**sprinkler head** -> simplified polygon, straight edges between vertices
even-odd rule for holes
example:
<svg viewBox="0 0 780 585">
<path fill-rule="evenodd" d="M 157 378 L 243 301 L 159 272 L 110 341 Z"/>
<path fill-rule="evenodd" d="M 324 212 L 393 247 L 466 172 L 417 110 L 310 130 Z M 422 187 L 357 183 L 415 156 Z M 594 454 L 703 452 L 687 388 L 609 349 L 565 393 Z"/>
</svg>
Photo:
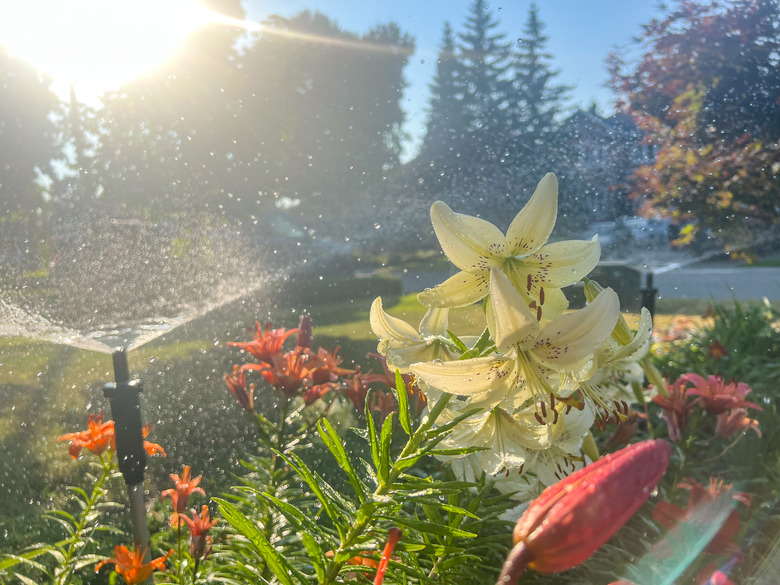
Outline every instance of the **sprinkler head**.
<svg viewBox="0 0 780 585">
<path fill-rule="evenodd" d="M 116 348 L 113 353 L 115 383 L 108 383 L 103 386 L 103 392 L 110 402 L 112 416 L 115 426 L 116 449 L 119 469 L 128 485 L 134 485 L 143 483 L 146 464 L 146 455 L 143 443 L 143 426 L 141 416 L 139 394 L 143 389 L 140 380 L 130 380 L 129 371 L 126 352 L 124 348 Z"/>
</svg>

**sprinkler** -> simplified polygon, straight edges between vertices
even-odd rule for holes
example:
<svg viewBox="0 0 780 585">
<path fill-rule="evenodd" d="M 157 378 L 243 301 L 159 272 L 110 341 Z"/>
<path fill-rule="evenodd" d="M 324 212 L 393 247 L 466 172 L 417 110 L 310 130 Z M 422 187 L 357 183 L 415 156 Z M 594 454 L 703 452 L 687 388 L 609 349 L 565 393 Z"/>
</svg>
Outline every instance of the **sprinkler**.
<svg viewBox="0 0 780 585">
<path fill-rule="evenodd" d="M 130 380 L 126 349 L 117 347 L 113 353 L 115 383 L 108 383 L 103 386 L 104 396 L 110 400 L 111 413 L 115 426 L 116 451 L 119 469 L 123 476 L 128 487 L 128 491 L 134 538 L 145 553 L 144 562 L 150 562 L 149 536 L 144 499 L 144 473 L 146 465 L 139 394 L 142 390 L 142 385 L 139 379 Z"/>
</svg>

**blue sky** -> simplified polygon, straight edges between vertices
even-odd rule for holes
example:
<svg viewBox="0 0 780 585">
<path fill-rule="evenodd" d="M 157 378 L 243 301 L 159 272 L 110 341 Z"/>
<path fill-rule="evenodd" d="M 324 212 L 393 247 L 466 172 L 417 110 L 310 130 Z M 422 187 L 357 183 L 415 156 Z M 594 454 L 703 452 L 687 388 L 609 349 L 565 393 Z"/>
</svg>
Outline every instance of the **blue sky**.
<svg viewBox="0 0 780 585">
<path fill-rule="evenodd" d="M 611 111 L 613 96 L 605 86 L 608 76 L 605 65 L 605 57 L 615 49 L 624 54 L 632 38 L 640 33 L 641 25 L 662 14 L 654 0 L 537 0 L 540 19 L 546 25 L 545 34 L 549 37 L 548 50 L 554 57 L 553 66 L 560 71 L 559 82 L 574 86 L 571 104 L 586 107 L 594 100 L 604 113 Z M 473 0 L 244 0 L 248 20 L 261 20 L 272 14 L 291 16 L 305 9 L 318 10 L 338 22 L 341 27 L 358 33 L 367 31 L 373 24 L 394 21 L 406 32 L 415 37 L 417 49 L 405 71 L 409 86 L 404 97 L 404 106 L 408 116 L 406 130 L 412 137 L 408 150 L 413 151 L 424 130 L 428 100 L 428 87 L 435 71 L 437 54 L 444 22 L 448 20 L 456 32 L 461 30 Z M 531 4 L 530 0 L 494 0 L 488 4 L 492 13 L 500 22 L 499 30 L 507 35 L 507 41 L 515 42 L 522 34 Z"/>
</svg>

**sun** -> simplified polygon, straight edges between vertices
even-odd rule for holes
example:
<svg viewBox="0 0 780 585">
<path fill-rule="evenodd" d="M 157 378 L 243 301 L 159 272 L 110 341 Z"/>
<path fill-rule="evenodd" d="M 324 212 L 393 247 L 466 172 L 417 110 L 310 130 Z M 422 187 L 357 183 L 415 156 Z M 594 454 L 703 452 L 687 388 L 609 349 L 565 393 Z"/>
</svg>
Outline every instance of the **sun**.
<svg viewBox="0 0 780 585">
<path fill-rule="evenodd" d="M 98 95 L 109 89 L 113 89 L 158 65 L 172 55 L 191 31 L 200 25 L 213 20 L 214 15 L 195 0 L 6 0 L 0 25 L 0 43 L 50 76 L 56 85 L 73 85 L 80 94 Z"/>
</svg>

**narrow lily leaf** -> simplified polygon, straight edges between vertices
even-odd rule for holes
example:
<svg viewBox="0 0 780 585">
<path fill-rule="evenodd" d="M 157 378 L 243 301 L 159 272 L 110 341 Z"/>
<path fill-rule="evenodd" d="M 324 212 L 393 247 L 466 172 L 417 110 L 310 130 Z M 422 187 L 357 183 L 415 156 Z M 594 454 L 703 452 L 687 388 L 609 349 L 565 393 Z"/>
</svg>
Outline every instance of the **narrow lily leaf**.
<svg viewBox="0 0 780 585">
<path fill-rule="evenodd" d="M 26 585 L 38 585 L 38 582 L 35 581 L 25 576 L 20 574 L 16 574 L 15 577 L 21 581 Z"/>
<path fill-rule="evenodd" d="M 381 483 L 385 484 L 389 481 L 390 458 L 390 446 L 392 435 L 392 430 L 394 413 L 390 413 L 385 419 L 381 431 L 379 450 L 380 464 L 378 468 L 378 476 Z"/>
<path fill-rule="evenodd" d="M 424 499 L 420 500 L 416 500 L 426 506 L 434 507 L 448 512 L 465 516 L 479 520 L 480 518 L 469 510 L 452 504 L 446 504 L 434 499 Z"/>
<path fill-rule="evenodd" d="M 224 500 L 214 498 L 218 505 L 221 514 L 229 523 L 252 543 L 280 582 L 284 585 L 294 585 L 292 578 L 293 569 L 285 557 L 279 554 L 276 550 L 260 531 L 236 507 Z"/>
<path fill-rule="evenodd" d="M 449 456 L 447 457 L 455 456 L 466 455 L 491 449 L 488 447 L 483 447 L 473 446 L 471 447 L 445 449 L 434 449 L 426 453 L 432 456 Z"/>
<path fill-rule="evenodd" d="M 467 553 L 459 553 L 457 557 L 450 558 L 443 561 L 439 564 L 439 571 L 445 574 L 448 569 L 463 566 L 461 565 L 468 564 L 474 567 L 473 563 L 482 563 L 483 559 L 475 555 L 470 555 Z M 491 567 L 492 570 L 495 567 Z"/>
<path fill-rule="evenodd" d="M 288 502 L 281 500 L 267 493 L 262 493 L 258 496 L 265 499 L 275 507 L 297 528 L 308 531 L 313 531 L 317 530 L 316 524 L 312 521 L 310 517 Z"/>
<path fill-rule="evenodd" d="M 412 426 L 409 406 L 407 389 L 400 371 L 396 369 L 395 376 L 395 383 L 397 394 L 397 398 L 399 406 L 399 420 L 403 429 L 407 435 L 412 435 Z"/>
<path fill-rule="evenodd" d="M 397 546 L 395 550 L 415 553 L 419 554 L 422 553 L 436 557 L 440 557 L 451 554 L 457 554 L 466 550 L 462 547 L 428 544 L 420 542 L 405 542 L 401 541 Z"/>
<path fill-rule="evenodd" d="M 479 338 L 474 348 L 480 355 L 492 346 L 494 345 L 491 339 L 489 329 L 485 328 Z"/>
<path fill-rule="evenodd" d="M 429 439 L 441 434 L 449 431 L 456 426 L 462 421 L 482 411 L 484 409 L 478 408 L 467 411 L 449 422 L 428 431 L 427 436 Z"/>
<path fill-rule="evenodd" d="M 348 481 L 356 493 L 361 503 L 365 501 L 366 495 L 364 487 L 360 479 L 357 475 L 350 459 L 339 436 L 327 418 L 321 418 L 318 424 L 318 428 L 320 436 L 344 472 L 346 473 Z"/>
<path fill-rule="evenodd" d="M 423 533 L 460 538 L 475 538 L 477 534 L 460 529 L 438 524 L 401 517 L 395 518 L 385 518 L 388 520 L 411 528 Z"/>
<path fill-rule="evenodd" d="M 325 581 L 325 568 L 324 557 L 321 549 L 312 535 L 308 532 L 305 531 L 301 533 L 301 538 L 305 548 L 311 560 L 318 578 L 318 582 L 321 583 Z"/>
<path fill-rule="evenodd" d="M 106 559 L 107 557 L 103 555 L 91 554 L 81 556 L 79 560 L 74 564 L 74 570 L 78 571 L 84 567 L 89 565 L 96 564 L 101 561 Z"/>
<path fill-rule="evenodd" d="M 367 395 L 364 412 L 367 424 L 367 430 L 374 467 L 378 470 L 380 469 L 380 453 L 379 444 L 377 438 L 375 423 L 370 408 L 370 402 Z"/>
<path fill-rule="evenodd" d="M 324 511 L 336 526 L 340 526 L 339 520 L 339 515 L 331 500 L 324 492 L 322 487 L 326 482 L 320 477 L 315 477 L 315 475 L 297 455 L 293 453 L 283 454 L 275 450 L 277 456 L 281 456 L 307 484 L 319 501 L 322 503 Z"/>
<path fill-rule="evenodd" d="M 468 350 L 467 346 L 454 334 L 451 330 L 447 329 L 447 332 L 450 338 L 457 348 L 463 353 L 467 352 Z"/>
</svg>

